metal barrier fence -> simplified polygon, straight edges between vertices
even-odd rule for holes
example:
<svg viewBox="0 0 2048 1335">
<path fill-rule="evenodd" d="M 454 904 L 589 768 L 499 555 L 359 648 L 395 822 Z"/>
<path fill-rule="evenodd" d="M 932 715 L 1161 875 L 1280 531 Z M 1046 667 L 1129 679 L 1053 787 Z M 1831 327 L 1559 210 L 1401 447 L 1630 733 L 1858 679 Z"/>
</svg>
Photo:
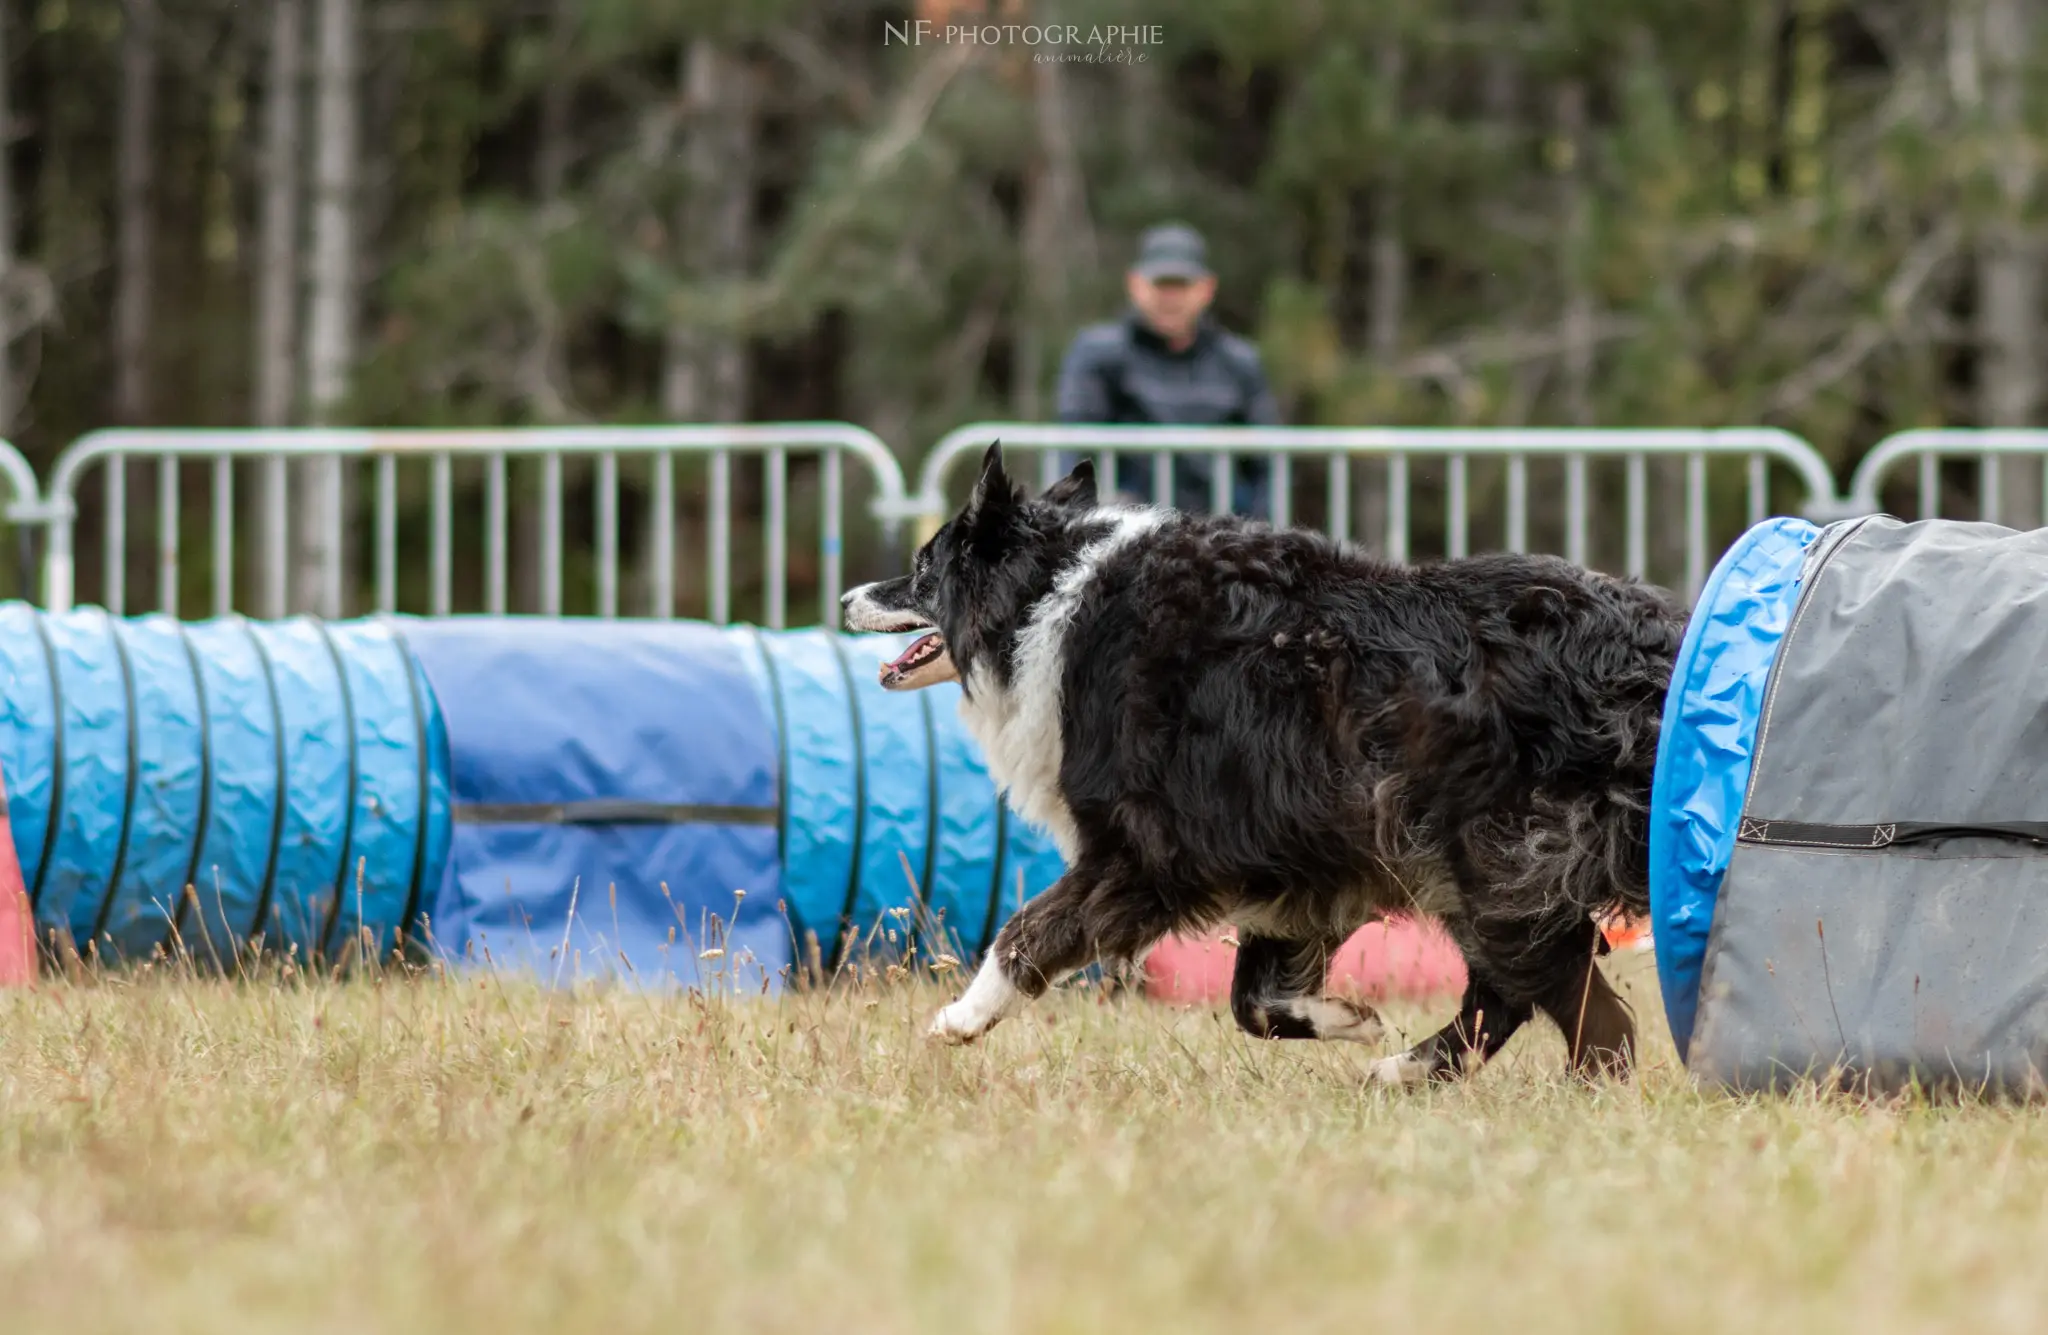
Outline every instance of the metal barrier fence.
<svg viewBox="0 0 2048 1335">
<path fill-rule="evenodd" d="M 14 528 L 18 542 L 18 566 L 16 572 L 19 592 L 25 597 L 33 597 L 36 586 L 36 562 L 34 547 L 37 527 L 42 523 L 44 515 L 38 478 L 33 467 L 17 448 L 9 442 L 0 439 L 0 477 L 4 477 L 7 490 L 5 505 L 0 514 Z"/>
<path fill-rule="evenodd" d="M 1626 574 L 1650 574 L 1650 465 L 1654 459 L 1682 465 L 1683 577 L 1688 598 L 1702 585 L 1709 565 L 1709 464 L 1722 461 L 1739 462 L 1746 528 L 1772 512 L 1772 463 L 1789 473 L 1799 492 L 1791 512 L 1826 518 L 1839 513 L 1831 470 L 1811 444 L 1774 428 L 1705 429 L 1106 427 L 982 421 L 950 431 L 927 456 L 909 507 L 927 526 L 947 512 L 947 484 L 961 461 L 999 438 L 1006 448 L 1039 452 L 1044 484 L 1057 477 L 1059 453 L 1094 452 L 1105 488 L 1121 452 L 1148 452 L 1155 496 L 1170 485 L 1171 455 L 1201 454 L 1216 460 L 1211 477 L 1213 508 L 1228 509 L 1232 459 L 1246 454 L 1271 459 L 1272 519 L 1279 524 L 1290 522 L 1296 482 L 1290 464 L 1299 457 L 1324 459 L 1325 531 L 1349 539 L 1357 485 L 1353 465 L 1363 455 L 1383 460 L 1384 533 L 1363 536 L 1396 561 L 1414 556 L 1416 462 L 1442 460 L 1443 555 L 1456 558 L 1472 551 L 1473 459 L 1501 460 L 1501 546 L 1513 552 L 1530 549 L 1530 461 L 1551 458 L 1563 464 L 1564 517 L 1561 555 L 1587 563 L 1594 543 L 1593 461 L 1619 461 L 1623 515 L 1622 554 Z"/>
<path fill-rule="evenodd" d="M 1917 461 L 1916 496 L 1919 518 L 1939 516 L 1942 498 L 1941 463 L 1946 458 L 1967 458 L 1975 461 L 1978 518 L 2021 528 L 2048 523 L 2048 429 L 1917 429 L 1898 433 L 1880 442 L 1861 461 L 1853 474 L 1847 503 L 1857 514 L 1883 511 L 1882 493 L 1888 475 L 1909 457 Z M 2042 513 L 2024 517 L 2006 517 L 2002 493 L 2001 463 L 2014 457 L 2039 456 Z"/>
<path fill-rule="evenodd" d="M 325 485 L 316 610 L 337 615 L 348 564 L 368 544 L 376 610 L 398 610 L 401 570 L 423 578 L 425 611 L 455 611 L 457 529 L 481 530 L 483 611 L 507 612 L 514 539 L 510 459 L 529 460 L 539 471 L 537 550 L 517 552 L 538 575 L 535 611 L 564 612 L 566 468 L 577 468 L 591 495 L 588 562 L 595 613 L 620 614 L 622 457 L 646 462 L 635 483 L 646 497 L 644 596 L 650 615 L 676 615 L 678 464 L 698 469 L 685 509 L 702 502 L 704 612 L 711 621 L 733 619 L 736 536 L 755 516 L 735 520 L 736 456 L 758 466 L 760 620 L 778 627 L 788 618 L 793 470 L 815 458 L 816 587 L 821 618 L 835 622 L 844 573 L 849 454 L 860 462 L 868 512 L 888 535 L 906 520 L 934 529 L 963 483 L 961 463 L 994 440 L 1039 458 L 1042 484 L 1056 477 L 1061 453 L 1092 453 L 1105 480 L 1115 478 L 1118 454 L 1147 454 L 1153 486 L 1170 485 L 1174 457 L 1199 454 L 1216 460 L 1211 504 L 1229 509 L 1229 460 L 1244 455 L 1270 460 L 1273 520 L 1290 523 L 1298 499 L 1319 497 L 1326 531 L 1365 538 L 1395 559 L 1413 559 L 1426 535 L 1449 557 L 1474 551 L 1475 520 L 1486 519 L 1508 551 L 1546 544 L 1572 560 L 1593 562 L 1603 532 L 1628 574 L 1651 575 L 1653 544 L 1678 555 L 1688 596 L 1702 584 L 1719 529 L 1740 512 L 1735 531 L 1772 513 L 1800 513 L 1819 521 L 1883 510 L 1882 493 L 1902 462 L 1916 460 L 1920 515 L 1940 513 L 1943 459 L 1975 459 L 1979 516 L 2001 522 L 2001 460 L 2038 456 L 2048 499 L 2048 430 L 1916 430 L 1887 437 L 1865 456 L 1843 496 L 1818 451 L 1776 428 L 1705 429 L 1100 427 L 981 421 L 949 431 L 926 456 L 913 492 L 885 443 L 851 423 L 815 422 L 724 425 L 454 430 L 105 430 L 82 437 L 58 458 L 45 491 L 20 451 L 0 440 L 5 517 L 25 539 L 47 529 L 42 582 L 50 609 L 70 608 L 77 595 L 76 543 L 89 475 L 101 474 L 102 605 L 125 611 L 130 533 L 127 463 L 148 458 L 158 465 L 153 544 L 159 609 L 176 615 L 187 549 L 180 507 L 184 467 L 211 464 L 209 536 L 213 612 L 237 606 L 236 465 L 253 468 L 261 487 L 257 568 L 267 615 L 286 614 L 293 553 L 292 467 L 327 467 L 329 484 L 370 463 L 374 521 L 368 535 L 345 532 L 344 486 Z M 405 511 L 428 530 L 417 567 L 400 559 L 401 470 L 423 466 L 427 486 Z M 1563 515 L 1531 519 L 1536 464 L 1556 465 Z M 481 505 L 457 508 L 457 468 L 481 470 Z M 1671 473 L 1677 506 L 1658 506 L 1652 471 Z M 1297 477 L 1292 464 L 1306 457 L 1322 465 Z M 1356 524 L 1362 493 L 1371 512 Z"/>
<path fill-rule="evenodd" d="M 47 603 L 55 611 L 70 607 L 76 594 L 75 536 L 82 480 L 97 466 L 105 477 L 103 605 L 117 614 L 125 609 L 128 554 L 127 460 L 153 457 L 159 466 L 155 538 L 159 610 L 177 613 L 181 566 L 180 469 L 187 461 L 211 461 L 212 610 L 224 615 L 236 605 L 235 461 L 260 460 L 263 490 L 261 554 L 268 614 L 285 614 L 293 512 L 287 464 L 298 461 L 326 470 L 315 483 L 320 612 L 339 616 L 354 536 L 344 529 L 345 461 L 374 460 L 375 518 L 371 542 L 376 611 L 399 608 L 399 463 L 421 461 L 428 467 L 427 610 L 442 616 L 454 609 L 455 462 L 476 459 L 483 468 L 483 601 L 487 612 L 507 611 L 511 505 L 507 459 L 534 455 L 541 467 L 538 610 L 548 616 L 563 611 L 564 463 L 571 458 L 592 463 L 594 609 L 601 617 L 619 614 L 620 455 L 648 456 L 648 610 L 657 618 L 675 615 L 676 456 L 697 456 L 705 466 L 707 616 L 722 623 L 732 616 L 734 455 L 756 455 L 761 463 L 763 622 L 780 627 L 787 616 L 791 454 L 820 454 L 817 482 L 819 607 L 834 619 L 843 578 L 847 455 L 864 465 L 880 509 L 899 508 L 905 485 L 895 458 L 877 436 L 850 423 L 823 423 L 465 430 L 261 430 L 143 429 L 98 431 L 81 438 L 60 456 L 51 475 L 47 502 L 29 511 L 48 525 Z"/>
</svg>

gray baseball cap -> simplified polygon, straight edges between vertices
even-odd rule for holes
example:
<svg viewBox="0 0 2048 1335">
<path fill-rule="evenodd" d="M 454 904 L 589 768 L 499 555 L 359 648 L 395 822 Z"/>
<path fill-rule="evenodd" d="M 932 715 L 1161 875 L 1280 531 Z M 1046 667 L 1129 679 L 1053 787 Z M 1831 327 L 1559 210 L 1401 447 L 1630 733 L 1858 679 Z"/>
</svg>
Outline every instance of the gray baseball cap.
<svg viewBox="0 0 2048 1335">
<path fill-rule="evenodd" d="M 1201 234 L 1192 227 L 1182 223 L 1168 223 L 1149 228 L 1141 237 L 1133 269 L 1143 277 L 1152 280 L 1170 279 L 1195 280 L 1212 276 L 1206 262 L 1206 246 Z"/>
</svg>

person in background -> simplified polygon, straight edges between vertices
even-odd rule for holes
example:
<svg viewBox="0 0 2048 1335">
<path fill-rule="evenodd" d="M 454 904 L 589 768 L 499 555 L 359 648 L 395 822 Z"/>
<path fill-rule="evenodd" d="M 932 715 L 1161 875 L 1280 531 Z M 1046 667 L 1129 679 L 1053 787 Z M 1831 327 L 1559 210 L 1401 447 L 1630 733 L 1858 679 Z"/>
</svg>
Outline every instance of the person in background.
<svg viewBox="0 0 2048 1335">
<path fill-rule="evenodd" d="M 1131 308 L 1122 319 L 1089 326 L 1073 337 L 1062 362 L 1056 404 L 1058 421 L 1071 424 L 1270 425 L 1279 423 L 1278 410 L 1254 345 L 1219 326 L 1210 311 L 1217 280 L 1207 264 L 1205 239 L 1192 226 L 1168 222 L 1145 231 L 1125 281 Z M 1148 452 L 1118 451 L 1115 483 L 1102 479 L 1103 490 L 1199 513 L 1212 509 L 1213 475 L 1219 456 L 1188 454 L 1174 457 L 1172 497 L 1153 497 L 1153 459 Z M 1265 456 L 1235 457 L 1232 506 L 1240 514 L 1270 518 L 1270 462 Z M 1071 468 L 1077 456 L 1067 455 L 1061 469 Z"/>
</svg>

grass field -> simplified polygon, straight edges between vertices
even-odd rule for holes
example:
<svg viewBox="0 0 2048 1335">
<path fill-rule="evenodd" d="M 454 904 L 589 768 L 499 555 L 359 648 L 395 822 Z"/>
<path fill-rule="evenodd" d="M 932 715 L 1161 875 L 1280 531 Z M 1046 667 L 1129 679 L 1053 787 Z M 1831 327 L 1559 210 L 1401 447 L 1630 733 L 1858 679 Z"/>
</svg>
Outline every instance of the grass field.
<svg viewBox="0 0 2048 1335">
<path fill-rule="evenodd" d="M 2048 1123 L 2024 1111 L 1824 1100 L 1736 1101 L 1694 1091 L 1674 1066 L 1645 955 L 1618 962 L 1650 1037 L 1649 1065 L 1637 1083 L 1588 1091 L 1560 1080 L 1556 1031 L 1532 1028 L 1468 1088 L 1405 1094 L 1363 1087 L 1364 1051 L 1243 1040 L 1217 1012 L 1062 995 L 968 1051 L 930 1050 L 916 1036 L 940 992 L 905 981 L 774 1001 L 551 994 L 486 979 L 239 985 L 180 977 L 56 984 L 0 998 L 0 1322 L 5 1331 L 839 1332 L 844 1331 L 1570 1331 L 2030 1329 L 2048 1319 Z M 1390 1016 L 1413 1034 L 1442 1015 L 1403 1008 Z"/>
</svg>

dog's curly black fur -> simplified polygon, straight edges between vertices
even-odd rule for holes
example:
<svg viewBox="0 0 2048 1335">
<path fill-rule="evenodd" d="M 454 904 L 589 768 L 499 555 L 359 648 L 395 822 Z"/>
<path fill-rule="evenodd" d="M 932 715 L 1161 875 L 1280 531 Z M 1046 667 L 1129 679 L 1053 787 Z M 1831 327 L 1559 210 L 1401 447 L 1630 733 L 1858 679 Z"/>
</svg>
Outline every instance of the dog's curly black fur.
<svg viewBox="0 0 2048 1335">
<path fill-rule="evenodd" d="M 1458 1018 L 1431 1039 L 1373 1068 L 1378 1078 L 1406 1081 L 1454 1076 L 1494 1051 L 1538 1009 L 1560 1024 L 1578 1069 L 1627 1069 L 1633 1022 L 1597 970 L 1600 914 L 1647 911 L 1647 810 L 1661 708 L 1686 611 L 1665 591 L 1543 556 L 1501 554 L 1408 566 L 1323 536 L 1235 519 L 1099 506 L 1087 463 L 1035 501 L 1011 483 L 993 446 L 969 506 L 918 552 L 913 574 L 848 594 L 849 622 L 865 629 L 935 628 L 937 637 L 884 670 L 885 683 L 904 687 L 958 675 L 964 716 L 1020 811 L 1050 828 L 1067 858 L 1067 875 L 1006 923 L 977 982 L 933 1026 L 944 1037 L 971 1039 L 1057 978 L 1096 959 L 1133 959 L 1167 934 L 1233 921 L 1240 935 L 1232 1007 L 1242 1027 L 1259 1036 L 1378 1039 L 1370 1009 L 1321 994 L 1331 952 L 1371 917 L 1412 912 L 1439 918 L 1464 955 L 1470 981 Z"/>
</svg>

